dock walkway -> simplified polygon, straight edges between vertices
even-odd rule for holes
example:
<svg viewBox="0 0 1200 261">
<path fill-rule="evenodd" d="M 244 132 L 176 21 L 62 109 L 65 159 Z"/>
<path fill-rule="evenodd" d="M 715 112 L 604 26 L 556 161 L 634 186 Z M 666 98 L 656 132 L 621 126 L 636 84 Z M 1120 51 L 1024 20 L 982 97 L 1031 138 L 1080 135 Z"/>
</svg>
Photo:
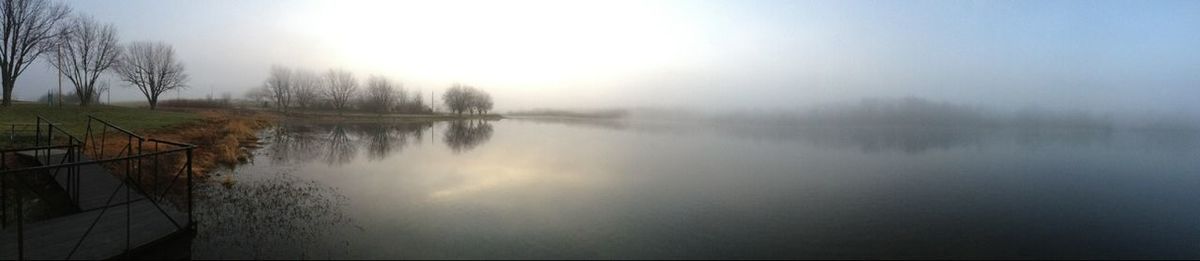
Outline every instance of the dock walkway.
<svg viewBox="0 0 1200 261">
<path fill-rule="evenodd" d="M 186 233 L 192 224 L 188 216 L 165 203 L 156 204 L 135 189 L 131 190 L 122 180 L 97 164 L 87 164 L 78 167 L 78 201 L 76 206 L 80 212 L 24 225 L 24 259 L 107 259 L 121 256 L 128 250 L 135 250 L 180 233 Z M 9 227 L 0 233 L 0 260 L 18 259 L 16 227 Z M 69 178 L 63 171 L 53 177 L 62 189 L 68 188 Z M 61 162 L 63 154 L 49 156 L 50 163 L 43 156 L 37 160 L 44 165 L 53 165 Z"/>
</svg>

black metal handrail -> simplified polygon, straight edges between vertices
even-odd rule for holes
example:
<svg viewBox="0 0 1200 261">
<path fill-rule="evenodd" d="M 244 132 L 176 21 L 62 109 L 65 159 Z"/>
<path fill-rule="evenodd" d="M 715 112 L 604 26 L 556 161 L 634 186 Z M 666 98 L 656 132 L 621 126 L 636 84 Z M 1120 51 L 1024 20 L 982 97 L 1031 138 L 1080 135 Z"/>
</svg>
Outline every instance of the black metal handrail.
<svg viewBox="0 0 1200 261">
<path fill-rule="evenodd" d="M 45 154 L 45 162 L 50 163 L 50 153 L 56 149 L 66 149 L 64 156 L 60 164 L 77 160 L 82 142 L 71 135 L 57 124 L 40 116 L 36 116 L 36 122 L 32 124 L 10 124 L 10 144 L 15 144 L 16 126 L 34 126 L 34 143 L 33 147 L 14 149 L 6 149 L 0 152 L 0 227 L 7 227 L 8 213 L 7 209 L 8 193 L 4 193 L 8 186 L 4 181 L 6 177 L 28 186 L 24 181 L 14 175 L 13 171 L 8 169 L 8 161 L 7 154 L 23 151 L 34 151 L 34 158 Z M 16 221 L 18 241 L 18 256 L 23 258 L 23 243 L 24 231 L 22 190 L 16 190 L 16 214 Z M 57 177 L 61 169 L 66 169 L 67 181 L 66 189 L 69 195 L 73 194 L 72 199 L 77 201 L 78 190 L 77 167 L 69 166 L 64 166 L 55 169 L 53 176 Z M 66 137 L 66 145 L 55 145 L 55 136 L 56 132 L 61 137 Z M 43 133 L 46 138 L 43 146 Z"/>
<path fill-rule="evenodd" d="M 71 147 L 77 147 L 80 145 L 50 145 L 46 146 L 30 147 L 22 148 L 18 148 L 0 149 L 0 153 L 18 152 L 23 151 L 39 150 L 52 149 L 59 149 Z"/>
<path fill-rule="evenodd" d="M 32 133 L 36 134 L 37 131 L 35 129 L 37 124 L 33 123 L 8 123 L 8 132 L 9 144 L 16 144 L 17 140 L 18 132 L 25 133 Z"/>
<path fill-rule="evenodd" d="M 59 171 L 65 169 L 67 174 L 66 190 L 75 204 L 79 205 L 79 167 L 89 165 L 95 165 L 121 175 L 122 181 L 108 198 L 104 205 L 96 208 L 101 211 L 70 252 L 68 258 L 74 254 L 109 208 L 126 205 L 126 252 L 130 251 L 131 229 L 130 203 L 141 199 L 131 200 L 131 190 L 142 195 L 179 230 L 195 230 L 192 203 L 193 152 L 195 145 L 147 138 L 115 125 L 107 121 L 88 115 L 87 127 L 82 140 L 75 138 L 58 124 L 38 116 L 34 147 L 0 150 L 0 220 L 7 220 L 7 212 L 4 206 L 7 194 L 3 193 L 7 187 L 1 178 L 6 177 L 14 179 L 33 173 L 55 173 L 51 176 L 57 176 Z M 187 223 L 182 224 L 159 205 L 164 201 L 171 201 L 168 194 L 183 174 L 186 181 L 186 197 L 181 204 L 187 207 Z M 43 166 L 8 169 L 6 154 L 34 150 L 34 155 L 47 164 Z M 163 171 L 160 158 L 166 156 L 170 158 L 171 154 L 180 155 L 182 162 L 174 161 L 165 169 L 173 177 L 161 191 L 154 185 L 159 185 L 157 172 Z M 24 258 L 24 239 L 21 206 L 22 194 L 16 191 L 18 258 Z M 117 154 L 105 157 L 105 150 L 111 130 L 111 135 L 126 139 Z M 50 153 L 54 150 L 65 150 L 61 162 L 51 162 Z M 126 191 L 126 202 L 113 204 L 117 192 L 124 187 Z M 150 169 L 154 182 L 147 185 L 143 177 L 145 169 Z M 55 145 L 56 132 L 60 141 L 65 141 L 66 145 Z M 144 150 L 147 145 L 153 146 L 153 151 Z M 182 163 L 177 170 L 171 166 Z M 143 158 L 155 159 L 144 163 Z M 0 226 L 8 226 L 4 222 L 0 221 Z M 164 144 L 167 148 L 160 150 Z"/>
<path fill-rule="evenodd" d="M 115 162 L 143 157 L 166 154 L 193 149 L 194 147 L 186 147 L 142 154 L 118 157 L 99 160 L 80 161 L 68 163 L 44 166 L 29 167 L 14 169 L 7 169 L 0 172 L 1 173 L 7 174 L 45 170 L 67 167 L 87 165 Z M 55 147 L 68 147 L 64 145 Z"/>
</svg>

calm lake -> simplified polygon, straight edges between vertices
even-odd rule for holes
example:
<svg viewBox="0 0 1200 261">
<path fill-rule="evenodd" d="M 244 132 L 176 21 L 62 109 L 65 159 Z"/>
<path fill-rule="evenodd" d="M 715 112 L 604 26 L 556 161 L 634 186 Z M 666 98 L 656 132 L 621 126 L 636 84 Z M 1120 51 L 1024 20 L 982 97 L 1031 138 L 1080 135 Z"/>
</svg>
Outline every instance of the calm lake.
<svg viewBox="0 0 1200 261">
<path fill-rule="evenodd" d="M 1200 258 L 1200 135 L 1189 132 L 1144 132 L 1113 130 L 854 129 L 722 127 L 682 123 L 508 119 L 485 121 L 391 124 L 288 124 L 263 132 L 264 147 L 256 151 L 252 162 L 218 176 L 198 193 L 199 230 L 192 247 L 193 258 L 808 258 L 931 257 L 1069 257 Z"/>
</svg>

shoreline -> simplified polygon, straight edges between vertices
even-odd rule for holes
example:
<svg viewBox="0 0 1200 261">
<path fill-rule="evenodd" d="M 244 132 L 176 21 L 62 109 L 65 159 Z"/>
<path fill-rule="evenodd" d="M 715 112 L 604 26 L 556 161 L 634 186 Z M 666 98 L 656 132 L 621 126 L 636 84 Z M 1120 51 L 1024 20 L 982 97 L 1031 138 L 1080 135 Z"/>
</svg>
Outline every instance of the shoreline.
<svg viewBox="0 0 1200 261">
<path fill-rule="evenodd" d="M 239 164 L 247 162 L 252 155 L 252 150 L 259 148 L 261 144 L 259 134 L 261 130 L 280 123 L 298 121 L 309 123 L 401 123 L 446 121 L 480 119 L 485 120 L 498 120 L 506 118 L 496 114 L 472 115 L 435 114 L 374 114 L 354 112 L 350 113 L 314 112 L 310 111 L 296 112 L 282 112 L 259 109 L 233 108 L 201 108 L 165 107 L 159 109 L 196 114 L 198 119 L 144 131 L 147 137 L 153 137 L 196 145 L 194 168 L 198 177 L 205 180 L 212 171 L 222 168 L 235 168 Z"/>
<path fill-rule="evenodd" d="M 341 113 L 302 111 L 282 112 L 270 111 L 264 113 L 271 113 L 279 116 L 281 120 L 301 120 L 313 122 L 327 123 L 350 122 L 422 122 L 441 121 L 464 120 L 476 119 L 493 120 L 504 119 L 505 117 L 498 114 L 469 115 L 441 114 L 376 114 L 356 112 L 346 113 Z"/>
</svg>

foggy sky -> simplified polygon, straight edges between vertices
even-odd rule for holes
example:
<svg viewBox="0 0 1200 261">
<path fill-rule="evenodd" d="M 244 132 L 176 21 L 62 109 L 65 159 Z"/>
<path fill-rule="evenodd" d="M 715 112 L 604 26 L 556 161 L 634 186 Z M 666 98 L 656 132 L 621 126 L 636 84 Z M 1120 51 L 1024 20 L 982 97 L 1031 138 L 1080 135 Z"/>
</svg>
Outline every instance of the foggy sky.
<svg viewBox="0 0 1200 261">
<path fill-rule="evenodd" d="M 249 88 L 261 85 L 272 63 L 320 71 L 332 68 L 352 69 L 363 80 L 370 74 L 386 75 L 428 95 L 457 81 L 474 85 L 493 93 L 498 111 L 538 108 L 675 107 L 709 110 L 768 108 L 804 108 L 817 103 L 853 102 L 865 97 L 914 96 L 998 108 L 1030 106 L 1110 112 L 1200 112 L 1200 1 L 608 1 L 472 2 L 234 1 L 120 1 L 67 1 L 74 10 L 117 25 L 121 42 L 141 40 L 164 41 L 173 45 L 192 78 L 185 98 L 230 92 L 239 97 Z M 56 85 L 54 75 L 46 64 L 36 64 L 21 77 L 15 92 L 18 99 L 32 99 Z M 141 100 L 140 94 L 109 76 L 115 87 L 113 100 Z"/>
</svg>

